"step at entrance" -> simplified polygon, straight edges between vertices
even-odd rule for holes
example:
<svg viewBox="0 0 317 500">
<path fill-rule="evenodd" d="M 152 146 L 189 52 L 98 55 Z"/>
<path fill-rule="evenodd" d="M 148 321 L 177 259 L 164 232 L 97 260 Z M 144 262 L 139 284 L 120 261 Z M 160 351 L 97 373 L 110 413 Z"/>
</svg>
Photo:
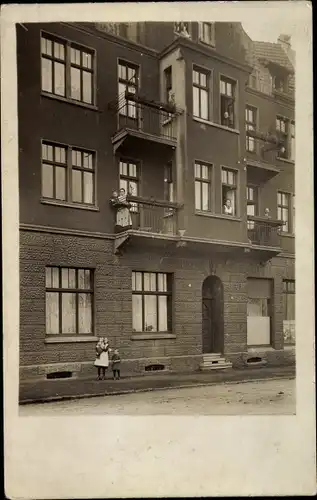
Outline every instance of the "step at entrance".
<svg viewBox="0 0 317 500">
<path fill-rule="evenodd" d="M 232 363 L 226 360 L 221 354 L 222 353 L 210 353 L 206 354 L 203 354 L 203 361 L 200 366 L 200 370 L 204 371 L 213 370 L 225 369 L 230 368 L 232 367 Z"/>
</svg>

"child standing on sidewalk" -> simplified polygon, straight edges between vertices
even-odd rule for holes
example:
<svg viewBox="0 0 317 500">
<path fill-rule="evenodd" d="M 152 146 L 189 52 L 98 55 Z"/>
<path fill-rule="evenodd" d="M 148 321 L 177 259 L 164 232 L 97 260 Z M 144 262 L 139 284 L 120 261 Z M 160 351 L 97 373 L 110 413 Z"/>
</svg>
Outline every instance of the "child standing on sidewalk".
<svg viewBox="0 0 317 500">
<path fill-rule="evenodd" d="M 118 351 L 117 349 L 115 350 L 111 360 L 112 362 L 113 379 L 120 379 L 120 371 L 121 359 Z"/>
</svg>

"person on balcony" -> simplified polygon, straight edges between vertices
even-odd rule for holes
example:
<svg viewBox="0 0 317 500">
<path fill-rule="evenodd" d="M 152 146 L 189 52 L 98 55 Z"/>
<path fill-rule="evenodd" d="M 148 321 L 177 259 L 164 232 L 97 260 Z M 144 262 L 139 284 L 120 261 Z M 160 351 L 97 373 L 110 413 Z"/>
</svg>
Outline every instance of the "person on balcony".
<svg viewBox="0 0 317 500">
<path fill-rule="evenodd" d="M 270 218 L 271 218 L 270 212 L 269 208 L 266 208 L 264 213 L 265 217 Z"/>
<path fill-rule="evenodd" d="M 231 200 L 227 199 L 224 206 L 223 211 L 225 215 L 233 215 L 233 208 L 231 202 Z"/>
<path fill-rule="evenodd" d="M 118 196 L 118 193 L 114 191 L 111 201 L 113 207 L 117 210 L 116 217 L 116 231 L 119 232 L 132 228 L 132 220 L 131 216 L 130 211 L 131 206 L 127 199 L 127 196 L 124 188 L 121 188 Z"/>
</svg>

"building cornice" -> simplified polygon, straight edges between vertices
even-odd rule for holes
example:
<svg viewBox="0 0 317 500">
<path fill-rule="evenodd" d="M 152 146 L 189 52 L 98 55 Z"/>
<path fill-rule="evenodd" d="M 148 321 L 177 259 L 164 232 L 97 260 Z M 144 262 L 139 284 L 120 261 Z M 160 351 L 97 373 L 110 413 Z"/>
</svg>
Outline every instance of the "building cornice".
<svg viewBox="0 0 317 500">
<path fill-rule="evenodd" d="M 253 69 L 251 65 L 241 63 L 224 55 L 220 54 L 213 49 L 212 50 L 207 47 L 189 39 L 179 36 L 167 47 L 161 52 L 160 51 L 159 57 L 162 58 L 169 53 L 179 47 L 183 47 L 202 54 L 239 69 L 249 74 L 251 73 Z"/>
<path fill-rule="evenodd" d="M 33 232 L 37 232 L 51 234 L 56 234 L 69 236 L 86 237 L 97 239 L 101 239 L 114 240 L 115 236 L 114 234 L 95 232 L 79 230 L 58 227 L 37 225 L 22 223 L 20 223 L 19 227 L 20 231 Z"/>
<path fill-rule="evenodd" d="M 294 111 L 295 109 L 295 101 L 290 99 L 289 98 L 287 103 L 281 100 L 278 100 L 272 95 L 267 94 L 251 88 L 250 87 L 246 87 L 246 94 L 250 94 L 270 101 L 276 104 L 278 102 L 284 106 Z"/>
<path fill-rule="evenodd" d="M 135 50 L 156 58 L 158 58 L 159 54 L 157 50 L 153 49 L 139 43 L 130 40 L 123 37 L 99 30 L 96 28 L 91 26 L 92 23 L 78 23 L 62 22 L 61 24 L 76 30 L 81 31 L 95 37 L 106 40 L 112 43 L 115 43 L 129 49 Z"/>
</svg>

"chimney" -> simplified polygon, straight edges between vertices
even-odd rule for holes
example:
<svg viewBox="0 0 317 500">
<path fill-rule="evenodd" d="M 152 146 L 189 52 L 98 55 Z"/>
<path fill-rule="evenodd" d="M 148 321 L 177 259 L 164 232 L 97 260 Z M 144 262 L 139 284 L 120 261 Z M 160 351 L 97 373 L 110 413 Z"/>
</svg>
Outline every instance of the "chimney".
<svg viewBox="0 0 317 500">
<path fill-rule="evenodd" d="M 295 53 L 293 49 L 292 51 L 291 44 L 291 36 L 286 34 L 281 34 L 278 38 L 277 43 L 282 47 L 289 59 L 293 66 L 294 66 L 295 62 Z"/>
</svg>

